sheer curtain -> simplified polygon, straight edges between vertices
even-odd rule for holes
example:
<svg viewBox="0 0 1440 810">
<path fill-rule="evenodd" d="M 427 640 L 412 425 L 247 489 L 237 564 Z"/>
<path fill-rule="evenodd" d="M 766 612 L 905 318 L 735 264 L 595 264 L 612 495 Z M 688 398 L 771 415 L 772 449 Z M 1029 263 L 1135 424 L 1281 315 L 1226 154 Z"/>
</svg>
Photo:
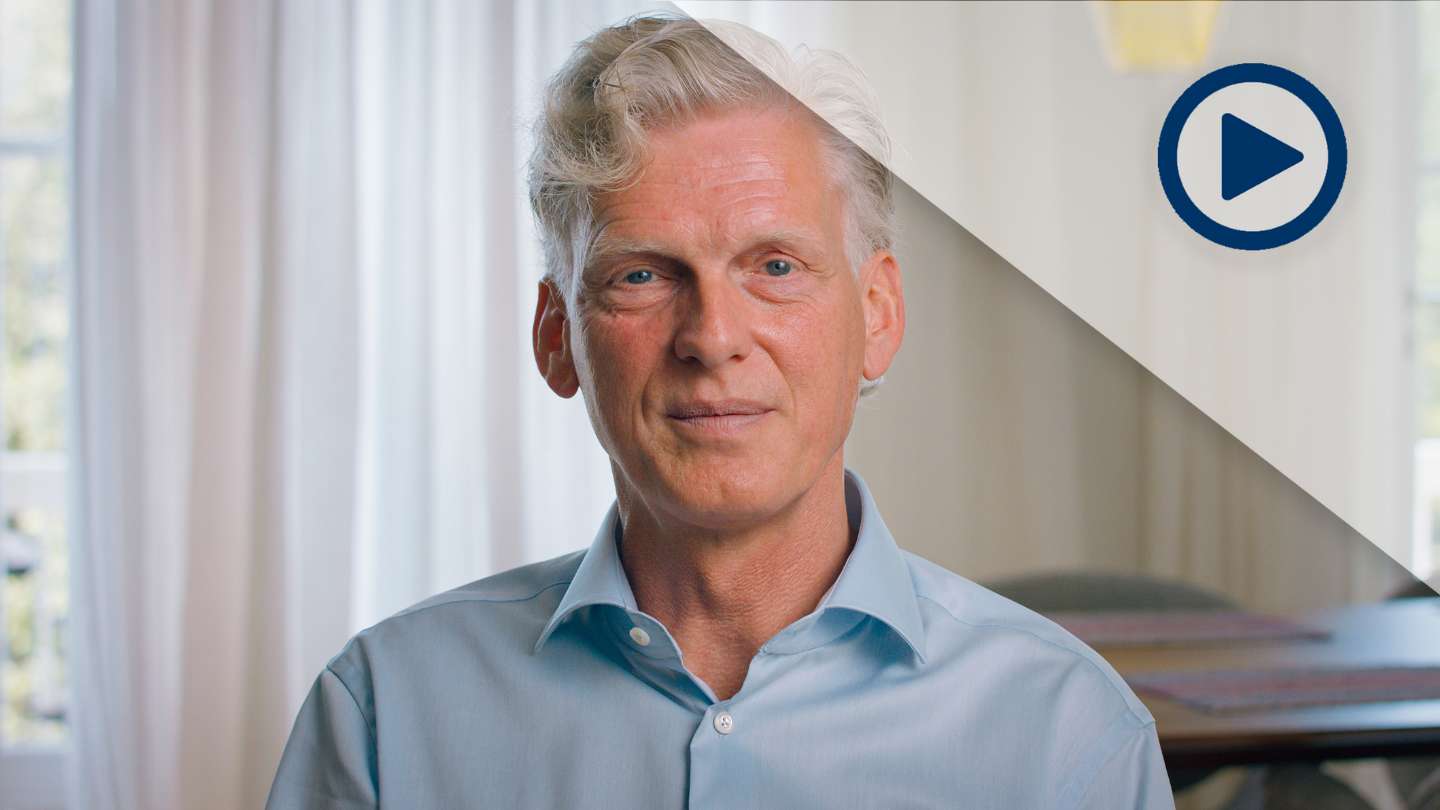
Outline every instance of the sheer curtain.
<svg viewBox="0 0 1440 810">
<path fill-rule="evenodd" d="M 312 678 L 352 632 L 427 595 L 516 564 L 585 546 L 612 495 L 609 470 L 578 400 L 561 401 L 545 389 L 528 356 L 528 323 L 540 265 L 524 200 L 521 165 L 540 83 L 589 31 L 638 9 L 626 3 L 393 3 L 80 0 L 77 4 L 75 362 L 75 505 L 72 629 L 74 711 L 73 806 L 90 808 L 255 807 L 262 803 L 291 719 Z"/>
</svg>

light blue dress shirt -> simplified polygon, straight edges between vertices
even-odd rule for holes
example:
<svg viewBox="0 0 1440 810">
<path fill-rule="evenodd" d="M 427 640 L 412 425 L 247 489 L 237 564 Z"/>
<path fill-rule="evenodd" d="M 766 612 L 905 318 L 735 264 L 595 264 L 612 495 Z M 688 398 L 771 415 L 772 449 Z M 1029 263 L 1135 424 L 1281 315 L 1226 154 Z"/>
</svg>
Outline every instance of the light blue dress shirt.
<svg viewBox="0 0 1440 810">
<path fill-rule="evenodd" d="M 1104 660 L 1054 623 L 895 545 L 863 480 L 846 471 L 847 505 L 857 537 L 842 571 L 815 610 L 778 633 L 753 656 L 740 692 L 724 701 L 686 668 L 681 651 L 663 624 L 638 609 L 619 558 L 620 524 L 613 505 L 589 549 L 514 569 L 431 598 L 358 634 L 322 671 L 298 714 L 269 797 L 269 808 L 842 808 L 1151 809 L 1174 807 L 1151 715 Z"/>
</svg>

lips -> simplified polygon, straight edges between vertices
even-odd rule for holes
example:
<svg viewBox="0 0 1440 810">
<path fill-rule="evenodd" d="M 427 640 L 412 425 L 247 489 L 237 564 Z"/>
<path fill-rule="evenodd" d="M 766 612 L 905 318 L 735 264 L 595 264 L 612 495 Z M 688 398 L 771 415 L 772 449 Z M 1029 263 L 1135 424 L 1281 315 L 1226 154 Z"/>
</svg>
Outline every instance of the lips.
<svg viewBox="0 0 1440 810">
<path fill-rule="evenodd" d="M 708 417 L 739 416 L 752 416 L 762 414 L 772 409 L 760 403 L 748 400 L 718 400 L 714 401 L 696 401 L 678 404 L 667 409 L 667 415 L 676 419 L 688 419 Z"/>
<path fill-rule="evenodd" d="M 675 425 L 689 432 L 716 437 L 731 437 L 740 435 L 765 418 L 773 409 L 761 403 L 748 400 L 716 400 L 679 403 L 667 409 L 667 415 Z"/>
</svg>

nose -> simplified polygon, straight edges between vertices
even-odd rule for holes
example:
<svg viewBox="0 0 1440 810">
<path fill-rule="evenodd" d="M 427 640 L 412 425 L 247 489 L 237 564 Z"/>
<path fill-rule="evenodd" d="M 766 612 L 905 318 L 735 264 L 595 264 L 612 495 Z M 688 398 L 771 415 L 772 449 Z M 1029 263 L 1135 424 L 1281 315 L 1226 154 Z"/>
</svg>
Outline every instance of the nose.
<svg viewBox="0 0 1440 810">
<path fill-rule="evenodd" d="M 751 303 L 727 273 L 697 273 L 685 301 L 674 343 L 675 354 L 683 361 L 695 362 L 707 368 L 715 368 L 731 360 L 744 360 L 753 346 Z"/>
</svg>

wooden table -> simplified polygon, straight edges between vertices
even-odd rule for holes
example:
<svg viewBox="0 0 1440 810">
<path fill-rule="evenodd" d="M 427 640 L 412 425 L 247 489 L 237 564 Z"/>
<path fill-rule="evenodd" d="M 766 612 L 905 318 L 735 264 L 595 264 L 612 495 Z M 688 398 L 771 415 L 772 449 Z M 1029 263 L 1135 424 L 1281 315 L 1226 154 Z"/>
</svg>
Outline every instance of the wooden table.
<svg viewBox="0 0 1440 810">
<path fill-rule="evenodd" d="M 1169 700 L 1138 693 L 1157 720 L 1157 730 L 1168 768 L 1212 768 L 1228 765 L 1440 754 L 1440 700 L 1373 703 L 1220 714 L 1208 714 Z M 1351 606 L 1299 618 L 1305 624 L 1332 631 L 1330 639 L 1211 644 L 1182 647 L 1095 648 L 1123 675 L 1139 672 L 1331 665 L 1440 665 L 1440 599 L 1430 598 Z"/>
</svg>

